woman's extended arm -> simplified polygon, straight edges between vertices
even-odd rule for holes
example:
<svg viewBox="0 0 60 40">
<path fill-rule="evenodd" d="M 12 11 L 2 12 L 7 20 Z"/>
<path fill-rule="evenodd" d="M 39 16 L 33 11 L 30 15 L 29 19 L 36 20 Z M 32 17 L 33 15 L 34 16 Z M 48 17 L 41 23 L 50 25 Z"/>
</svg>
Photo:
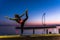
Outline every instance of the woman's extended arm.
<svg viewBox="0 0 60 40">
<path fill-rule="evenodd" d="M 20 17 L 24 16 L 28 10 L 26 9 L 25 11 Z"/>
<path fill-rule="evenodd" d="M 20 16 L 21 17 L 25 15 L 25 14 L 25 13 Z"/>
<path fill-rule="evenodd" d="M 7 16 L 4 17 L 10 20 L 16 20 L 16 18 L 10 18 Z"/>
</svg>

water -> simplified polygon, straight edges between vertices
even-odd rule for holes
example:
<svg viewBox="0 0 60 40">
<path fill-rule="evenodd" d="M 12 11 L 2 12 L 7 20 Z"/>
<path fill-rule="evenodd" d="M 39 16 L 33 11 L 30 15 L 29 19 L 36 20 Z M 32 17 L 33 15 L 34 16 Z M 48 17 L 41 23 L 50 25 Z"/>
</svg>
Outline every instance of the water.
<svg viewBox="0 0 60 40">
<path fill-rule="evenodd" d="M 18 28 L 16 31 L 15 26 L 0 26 L 0 35 L 11 35 L 20 34 L 21 32 L 20 28 L 19 30 Z M 31 29 L 25 29 L 23 33 L 25 35 L 29 35 L 33 34 L 33 30 Z M 35 34 L 44 34 L 44 30 L 42 29 L 36 29 L 35 32 Z"/>
</svg>

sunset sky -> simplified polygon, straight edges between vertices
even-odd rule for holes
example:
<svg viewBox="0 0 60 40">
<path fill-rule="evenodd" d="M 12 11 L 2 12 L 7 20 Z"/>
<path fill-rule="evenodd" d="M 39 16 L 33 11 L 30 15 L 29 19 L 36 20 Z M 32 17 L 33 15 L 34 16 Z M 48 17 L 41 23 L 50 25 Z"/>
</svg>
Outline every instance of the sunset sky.
<svg viewBox="0 0 60 40">
<path fill-rule="evenodd" d="M 9 20 L 5 18 L 4 17 L 4 16 L 8 16 L 12 18 L 14 17 L 14 14 L 19 14 L 20 15 L 25 12 L 26 9 L 28 9 L 28 12 L 29 18 L 26 23 L 29 24 L 33 24 L 34 25 L 35 24 L 40 25 L 38 24 L 42 24 L 42 17 L 43 13 L 46 13 L 46 22 L 44 23 L 49 24 L 60 24 L 60 0 L 0 0 L 0 24 L 16 24 L 16 22 L 15 21 Z"/>
</svg>

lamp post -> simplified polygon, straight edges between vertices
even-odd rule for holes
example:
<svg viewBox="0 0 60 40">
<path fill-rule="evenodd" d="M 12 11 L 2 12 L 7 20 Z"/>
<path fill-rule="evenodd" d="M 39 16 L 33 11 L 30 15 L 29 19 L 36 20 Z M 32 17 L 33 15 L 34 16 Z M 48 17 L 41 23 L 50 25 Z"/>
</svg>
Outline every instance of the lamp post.
<svg viewBox="0 0 60 40">
<path fill-rule="evenodd" d="M 42 24 L 44 28 L 45 26 L 45 17 L 46 13 L 45 12 L 42 16 Z M 45 32 L 45 27 L 44 30 Z"/>
</svg>

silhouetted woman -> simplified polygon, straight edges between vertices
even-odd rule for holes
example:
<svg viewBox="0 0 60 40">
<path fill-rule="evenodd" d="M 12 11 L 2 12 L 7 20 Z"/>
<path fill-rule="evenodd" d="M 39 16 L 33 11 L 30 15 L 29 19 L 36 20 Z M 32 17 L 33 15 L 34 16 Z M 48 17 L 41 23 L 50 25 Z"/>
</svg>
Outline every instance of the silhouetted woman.
<svg viewBox="0 0 60 40">
<path fill-rule="evenodd" d="M 11 18 L 5 17 L 11 20 L 15 20 L 17 23 L 21 24 L 21 36 L 23 33 L 23 29 L 24 25 L 28 18 L 28 12 L 27 9 L 25 14 L 24 12 L 24 14 L 20 16 L 17 14 L 15 14 L 15 18 Z M 23 21 L 21 18 L 23 16 L 26 15 L 26 17 Z"/>
</svg>

